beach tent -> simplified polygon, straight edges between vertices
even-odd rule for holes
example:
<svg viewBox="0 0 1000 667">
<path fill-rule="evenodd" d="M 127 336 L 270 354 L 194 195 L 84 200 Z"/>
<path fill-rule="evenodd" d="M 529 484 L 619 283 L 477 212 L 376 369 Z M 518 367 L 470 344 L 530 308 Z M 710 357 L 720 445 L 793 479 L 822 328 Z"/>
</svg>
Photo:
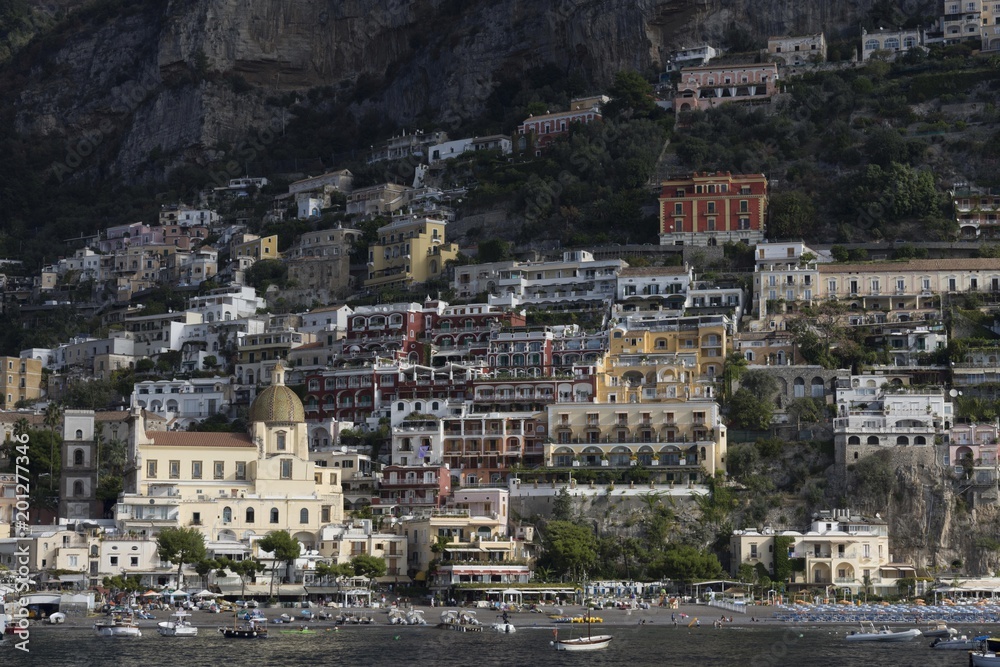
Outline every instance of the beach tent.
<svg viewBox="0 0 1000 667">
<path fill-rule="evenodd" d="M 194 597 L 203 598 L 212 598 L 217 597 L 217 594 L 207 590 L 202 590 L 194 595 Z"/>
<path fill-rule="evenodd" d="M 155 597 L 161 597 L 161 594 L 155 591 L 151 590 L 149 590 L 142 595 L 142 597 L 146 597 L 150 598 Z"/>
</svg>

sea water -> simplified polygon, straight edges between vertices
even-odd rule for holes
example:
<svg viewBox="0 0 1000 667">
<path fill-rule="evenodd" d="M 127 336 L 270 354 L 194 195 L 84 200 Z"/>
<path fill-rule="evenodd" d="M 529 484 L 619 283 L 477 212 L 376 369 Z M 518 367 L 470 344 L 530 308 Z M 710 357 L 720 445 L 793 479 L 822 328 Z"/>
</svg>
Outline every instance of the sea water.
<svg viewBox="0 0 1000 667">
<path fill-rule="evenodd" d="M 529 618 L 515 616 L 516 634 L 454 632 L 427 626 L 352 626 L 334 630 L 331 626 L 313 625 L 317 634 L 282 634 L 280 625 L 271 626 L 272 637 L 261 640 L 224 639 L 212 626 L 201 626 L 198 638 L 161 637 L 153 627 L 144 627 L 142 638 L 99 638 L 88 628 L 65 627 L 33 628 L 27 654 L 15 649 L 9 640 L 0 650 L 0 665 L 35 665 L 51 667 L 140 667 L 168 665 L 183 667 L 285 667 L 331 665 L 343 666 L 404 667 L 408 665 L 432 665 L 436 667 L 532 667 L 539 665 L 605 667 L 637 667 L 642 665 L 746 667 L 847 667 L 861 665 L 931 667 L 968 665 L 968 652 L 930 650 L 930 640 L 920 637 L 904 643 L 854 643 L 843 640 L 848 627 L 762 625 L 688 628 L 654 624 L 595 626 L 594 634 L 611 634 L 615 638 L 606 650 L 584 653 L 556 652 L 551 645 L 554 625 Z M 586 634 L 586 626 L 562 625 L 557 628 L 561 639 Z"/>
</svg>

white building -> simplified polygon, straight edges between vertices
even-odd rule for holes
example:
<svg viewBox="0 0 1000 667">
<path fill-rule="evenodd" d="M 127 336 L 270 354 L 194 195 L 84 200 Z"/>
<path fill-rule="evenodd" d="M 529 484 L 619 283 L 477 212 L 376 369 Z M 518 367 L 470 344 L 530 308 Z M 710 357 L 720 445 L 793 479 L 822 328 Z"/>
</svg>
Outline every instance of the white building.
<svg viewBox="0 0 1000 667">
<path fill-rule="evenodd" d="M 513 146 L 509 137 L 502 135 L 494 135 L 487 137 L 477 137 L 454 140 L 431 146 L 428 150 L 428 164 L 432 165 L 439 162 L 460 156 L 466 153 L 482 150 L 498 150 L 505 155 L 512 153 Z"/>
<path fill-rule="evenodd" d="M 696 47 L 674 51 L 670 55 L 667 60 L 665 70 L 668 73 L 678 71 L 683 67 L 702 66 L 707 65 L 712 59 L 719 55 L 719 51 L 709 45 L 705 44 Z"/>
<path fill-rule="evenodd" d="M 318 334 L 335 333 L 337 338 L 341 338 L 346 334 L 348 319 L 354 311 L 347 305 L 317 308 L 301 314 L 302 324 L 298 327 L 298 331 Z"/>
<path fill-rule="evenodd" d="M 908 29 L 890 30 L 881 28 L 872 32 L 862 29 L 862 61 L 868 61 L 875 52 L 883 52 L 893 58 L 898 54 L 916 48 L 922 48 L 923 34 L 920 28 Z"/>
<path fill-rule="evenodd" d="M 942 389 L 912 387 L 902 383 L 909 378 L 867 374 L 851 376 L 849 380 L 839 381 L 836 393 L 836 415 L 834 423 L 836 461 L 840 464 L 850 464 L 886 447 L 930 446 L 951 427 L 953 420 L 953 405 L 948 402 Z"/>
<path fill-rule="evenodd" d="M 202 321 L 209 324 L 218 321 L 229 321 L 254 316 L 259 310 L 267 308 L 266 300 L 257 296 L 255 288 L 235 284 L 210 290 L 208 294 L 189 297 L 187 311 L 202 314 Z"/>
<path fill-rule="evenodd" d="M 184 430 L 191 424 L 220 413 L 227 413 L 232 402 L 232 395 L 229 377 L 216 377 L 175 380 L 146 381 L 136 383 L 131 398 L 131 406 L 145 409 L 168 420 L 168 428 L 172 430 Z"/>
<path fill-rule="evenodd" d="M 588 251 L 566 251 L 560 261 L 528 262 L 510 261 L 455 267 L 454 288 L 460 298 L 472 297 L 484 291 L 489 293 L 489 304 L 513 308 L 520 306 L 538 307 L 597 306 L 614 300 L 619 272 L 629 265 L 621 259 L 597 260 Z"/>
</svg>

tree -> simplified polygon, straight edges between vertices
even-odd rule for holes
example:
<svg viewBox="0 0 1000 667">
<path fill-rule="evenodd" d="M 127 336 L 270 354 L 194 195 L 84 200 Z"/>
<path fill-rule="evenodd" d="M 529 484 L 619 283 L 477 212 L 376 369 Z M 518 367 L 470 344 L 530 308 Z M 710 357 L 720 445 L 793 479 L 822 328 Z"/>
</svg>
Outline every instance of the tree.
<svg viewBox="0 0 1000 667">
<path fill-rule="evenodd" d="M 253 580 L 258 572 L 264 572 L 265 566 L 255 559 L 245 559 L 241 561 L 235 561 L 224 557 L 217 560 L 219 568 L 217 572 L 217 576 L 222 577 L 226 577 L 226 569 L 239 577 L 241 581 L 241 598 L 245 597 L 245 589 L 248 582 Z"/>
<path fill-rule="evenodd" d="M 816 211 L 812 200 L 804 193 L 797 191 L 777 193 L 772 195 L 768 203 L 769 218 L 767 226 L 768 236 L 772 239 L 801 239 L 807 237 L 811 234 L 813 224 L 816 218 Z"/>
<path fill-rule="evenodd" d="M 385 576 L 387 569 L 384 559 L 374 556 L 366 554 L 361 554 L 351 559 L 350 565 L 356 576 L 363 576 L 368 578 L 368 587 L 370 588 L 375 580 L 380 577 Z"/>
<path fill-rule="evenodd" d="M 593 571 L 597 563 L 597 541 L 593 532 L 589 527 L 565 521 L 549 521 L 546 527 L 544 543 L 545 549 L 542 559 L 543 565 L 562 575 L 566 575 L 575 580 L 581 580 L 587 571 Z"/>
<path fill-rule="evenodd" d="M 750 430 L 765 430 L 769 428 L 773 417 L 773 402 L 769 399 L 763 399 L 745 388 L 741 388 L 733 396 L 729 403 L 729 410 L 728 414 L 731 425 L 736 428 Z"/>
<path fill-rule="evenodd" d="M 795 399 L 788 404 L 786 411 L 789 416 L 795 419 L 797 430 L 801 428 L 802 423 L 812 424 L 817 423 L 823 418 L 824 412 L 823 405 L 816 399 L 809 397 L 801 397 Z"/>
<path fill-rule="evenodd" d="M 208 588 L 208 576 L 220 567 L 218 561 L 211 559 L 202 559 L 195 563 L 195 569 L 196 571 L 202 579 L 202 588 Z"/>
<path fill-rule="evenodd" d="M 564 486 L 559 493 L 554 498 L 551 516 L 553 520 L 562 521 L 570 521 L 572 513 L 572 497 Z"/>
<path fill-rule="evenodd" d="M 482 263 L 498 262 L 510 258 L 511 244 L 501 239 L 494 238 L 480 243 L 478 249 L 477 260 Z"/>
<path fill-rule="evenodd" d="M 286 573 L 285 578 L 289 578 L 289 572 L 295 561 L 301 554 L 301 544 L 286 531 L 273 531 L 258 542 L 258 548 L 262 551 L 271 553 L 273 561 L 286 563 Z M 273 597 L 274 576 L 276 568 L 272 565 L 271 590 L 270 597 Z"/>
<path fill-rule="evenodd" d="M 739 381 L 741 389 L 745 389 L 753 394 L 762 398 L 770 399 L 777 393 L 779 388 L 777 381 L 774 376 L 762 370 L 754 369 L 742 374 Z"/>
<path fill-rule="evenodd" d="M 203 534 L 195 528 L 191 527 L 183 528 L 165 528 L 157 537 L 157 554 L 161 560 L 176 563 L 178 568 L 177 586 L 180 590 L 183 585 L 183 579 L 182 568 L 185 563 L 194 564 L 206 559 L 207 553 Z"/>
<path fill-rule="evenodd" d="M 217 357 L 213 355 L 207 355 L 203 361 L 203 365 L 206 370 L 210 370 L 214 368 L 219 365 Z"/>
<path fill-rule="evenodd" d="M 644 77 L 637 72 L 630 70 L 625 70 L 617 73 L 613 84 L 609 92 L 612 100 L 604 105 L 602 112 L 605 117 L 611 118 L 624 115 L 639 118 L 648 118 L 656 109 L 652 86 Z"/>
<path fill-rule="evenodd" d="M 340 586 L 340 580 L 344 577 L 349 577 L 354 576 L 355 572 L 353 568 L 349 563 L 337 564 L 331 564 L 320 560 L 316 565 L 316 574 L 323 580 L 333 577 L 338 587 Z"/>
<path fill-rule="evenodd" d="M 714 578 L 722 572 L 722 568 L 718 559 L 714 554 L 700 550 L 692 546 L 671 544 L 654 563 L 651 568 L 655 576 L 678 580 L 688 583 L 696 580 Z"/>
</svg>

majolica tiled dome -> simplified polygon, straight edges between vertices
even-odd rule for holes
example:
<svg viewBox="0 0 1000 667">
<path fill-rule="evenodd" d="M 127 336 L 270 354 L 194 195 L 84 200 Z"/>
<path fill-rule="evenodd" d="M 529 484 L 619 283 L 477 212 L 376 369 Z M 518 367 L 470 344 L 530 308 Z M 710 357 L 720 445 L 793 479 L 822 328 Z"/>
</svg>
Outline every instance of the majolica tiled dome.
<svg viewBox="0 0 1000 667">
<path fill-rule="evenodd" d="M 304 407 L 300 399 L 291 389 L 284 385 L 284 367 L 279 363 L 272 372 L 272 384 L 257 396 L 250 407 L 249 418 L 250 422 L 262 422 L 266 423 L 275 422 L 305 422 Z"/>
</svg>

